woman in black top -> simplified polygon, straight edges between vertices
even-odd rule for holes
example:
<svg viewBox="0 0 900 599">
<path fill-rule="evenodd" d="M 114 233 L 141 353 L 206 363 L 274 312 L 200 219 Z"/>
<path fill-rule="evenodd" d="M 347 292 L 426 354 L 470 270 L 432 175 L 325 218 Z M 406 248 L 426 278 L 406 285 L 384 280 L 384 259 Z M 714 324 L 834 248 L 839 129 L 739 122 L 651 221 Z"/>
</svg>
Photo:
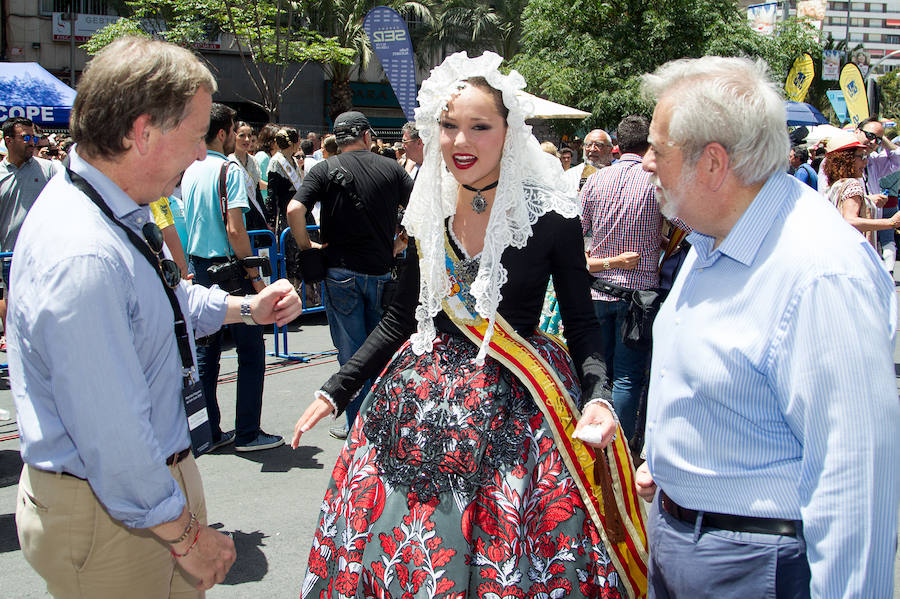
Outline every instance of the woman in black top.
<svg viewBox="0 0 900 599">
<path fill-rule="evenodd" d="M 524 121 L 527 112 L 514 95 L 524 84 L 517 72 L 505 77 L 497 71 L 501 58 L 491 52 L 472 60 L 462 53 L 449 57 L 422 86 L 416 123 L 425 144 L 425 157 L 403 222 L 412 238 L 394 302 L 359 352 L 325 383 L 295 427 L 294 448 L 302 434 L 328 413 L 340 413 L 366 379 L 381 373 L 366 397 L 334 472 L 310 554 L 302 597 L 318 597 L 327 588 L 346 596 L 517 596 L 545 593 L 573 597 L 620 597 L 624 589 L 601 530 L 595 526 L 533 397 L 511 371 L 488 354 L 488 342 L 500 316 L 551 366 L 578 405 L 586 404 L 578 431 L 594 427 L 597 448 L 609 443 L 616 431 L 597 324 L 593 312 L 576 203 L 563 179 L 559 161 L 541 152 Z M 551 273 L 556 283 L 572 359 L 563 347 L 536 332 L 544 293 Z M 448 293 L 476 310 L 488 324 L 484 342 L 472 342 L 448 316 Z M 446 258 L 450 255 L 459 278 L 450 282 Z M 469 291 L 454 296 L 458 279 Z"/>
</svg>

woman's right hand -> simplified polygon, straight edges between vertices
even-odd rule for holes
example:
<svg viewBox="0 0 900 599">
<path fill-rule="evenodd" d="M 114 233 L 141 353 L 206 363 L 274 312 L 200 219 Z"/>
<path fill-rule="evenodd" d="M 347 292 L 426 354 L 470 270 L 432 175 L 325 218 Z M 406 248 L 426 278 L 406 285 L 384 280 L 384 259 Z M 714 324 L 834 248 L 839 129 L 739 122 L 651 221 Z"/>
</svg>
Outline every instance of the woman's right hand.
<svg viewBox="0 0 900 599">
<path fill-rule="evenodd" d="M 317 396 L 308 407 L 295 425 L 294 430 L 294 434 L 291 442 L 291 446 L 294 450 L 298 447 L 301 436 L 308 431 L 323 418 L 333 412 L 333 408 L 329 402 Z"/>
</svg>

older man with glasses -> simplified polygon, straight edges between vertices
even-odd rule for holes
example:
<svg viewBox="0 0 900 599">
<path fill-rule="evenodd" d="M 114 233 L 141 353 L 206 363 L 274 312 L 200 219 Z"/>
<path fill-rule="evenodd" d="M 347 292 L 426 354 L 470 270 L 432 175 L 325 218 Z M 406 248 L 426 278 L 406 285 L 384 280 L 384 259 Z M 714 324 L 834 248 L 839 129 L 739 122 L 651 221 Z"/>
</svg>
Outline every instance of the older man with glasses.
<svg viewBox="0 0 900 599">
<path fill-rule="evenodd" d="M 602 129 L 594 129 L 584 139 L 583 148 L 584 162 L 568 169 L 565 174 L 566 179 L 574 190 L 580 190 L 589 176 L 598 170 L 611 164 L 611 154 L 613 146 L 610 135 Z"/>
</svg>

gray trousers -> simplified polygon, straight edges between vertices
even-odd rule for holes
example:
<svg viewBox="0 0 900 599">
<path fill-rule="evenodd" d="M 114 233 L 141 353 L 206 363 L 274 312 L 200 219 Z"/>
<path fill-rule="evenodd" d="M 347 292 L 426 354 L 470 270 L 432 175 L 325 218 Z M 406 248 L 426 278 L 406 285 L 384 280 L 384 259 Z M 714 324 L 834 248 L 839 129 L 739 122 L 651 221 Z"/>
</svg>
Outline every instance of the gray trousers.
<svg viewBox="0 0 900 599">
<path fill-rule="evenodd" d="M 650 510 L 649 527 L 649 599 L 718 599 L 729 598 L 752 599 L 808 599 L 810 595 L 810 573 L 801 527 L 798 521 L 799 537 L 729 531 L 704 527 L 701 513 L 694 524 L 682 522 L 663 510 L 658 492 Z"/>
</svg>

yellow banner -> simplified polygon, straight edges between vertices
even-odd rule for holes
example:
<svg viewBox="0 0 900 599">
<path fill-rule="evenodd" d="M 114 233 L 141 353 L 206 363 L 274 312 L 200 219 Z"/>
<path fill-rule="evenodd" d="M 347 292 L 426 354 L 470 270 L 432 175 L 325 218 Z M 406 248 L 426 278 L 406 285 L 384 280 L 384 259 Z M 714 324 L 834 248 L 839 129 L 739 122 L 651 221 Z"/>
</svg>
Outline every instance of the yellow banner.
<svg viewBox="0 0 900 599">
<path fill-rule="evenodd" d="M 869 111 L 867 95 L 865 83 L 859 67 L 853 63 L 848 63 L 842 68 L 840 76 L 840 87 L 843 92 L 851 122 L 856 126 L 863 120 L 869 117 Z"/>
<path fill-rule="evenodd" d="M 812 57 L 808 54 L 804 53 L 795 60 L 786 80 L 785 87 L 787 98 L 792 101 L 798 102 L 802 102 L 806 95 L 814 77 L 814 65 Z"/>
</svg>

